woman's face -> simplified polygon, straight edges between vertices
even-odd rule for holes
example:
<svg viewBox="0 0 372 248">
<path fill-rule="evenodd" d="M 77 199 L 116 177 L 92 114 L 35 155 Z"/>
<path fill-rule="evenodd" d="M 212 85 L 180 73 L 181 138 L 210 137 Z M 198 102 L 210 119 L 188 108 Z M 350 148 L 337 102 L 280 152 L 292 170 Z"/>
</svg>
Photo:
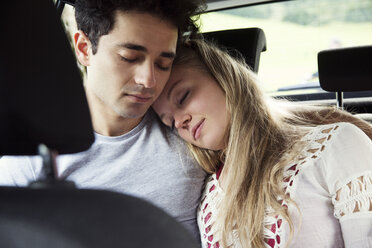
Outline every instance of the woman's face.
<svg viewBox="0 0 372 248">
<path fill-rule="evenodd" d="M 208 149 L 215 150 L 222 150 L 225 146 L 224 137 L 228 128 L 229 120 L 229 115 L 226 106 L 225 96 L 222 90 L 212 76 L 201 70 L 183 66 L 174 66 L 171 75 L 162 93 L 152 106 L 155 111 L 160 117 L 163 123 L 172 128 L 176 128 L 180 136 L 185 140 L 197 146 Z"/>
</svg>

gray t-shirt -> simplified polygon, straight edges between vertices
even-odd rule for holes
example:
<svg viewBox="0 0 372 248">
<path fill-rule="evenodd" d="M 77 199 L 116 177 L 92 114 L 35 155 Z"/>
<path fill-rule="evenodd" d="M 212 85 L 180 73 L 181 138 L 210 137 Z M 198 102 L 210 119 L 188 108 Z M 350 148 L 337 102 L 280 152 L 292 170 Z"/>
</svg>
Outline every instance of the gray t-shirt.
<svg viewBox="0 0 372 248">
<path fill-rule="evenodd" d="M 109 137 L 95 134 L 95 142 L 90 149 L 84 152 L 68 155 L 61 155 L 57 157 L 58 177 L 74 181 L 78 188 L 104 189 L 132 195 L 149 201 L 161 208 L 180 222 L 199 240 L 199 234 L 196 221 L 196 210 L 206 175 L 191 157 L 187 148 L 177 135 L 171 132 L 160 123 L 152 111 L 148 111 L 141 123 L 129 132 L 121 136 Z M 24 186 L 37 179 L 41 169 L 41 160 L 39 156 L 24 157 L 5 156 L 0 159 L 0 185 Z"/>
</svg>

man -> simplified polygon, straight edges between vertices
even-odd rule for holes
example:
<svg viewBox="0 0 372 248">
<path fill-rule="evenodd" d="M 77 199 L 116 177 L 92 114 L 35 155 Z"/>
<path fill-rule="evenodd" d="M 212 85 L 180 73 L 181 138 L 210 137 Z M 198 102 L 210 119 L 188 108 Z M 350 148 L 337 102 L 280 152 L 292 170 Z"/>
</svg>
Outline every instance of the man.
<svg viewBox="0 0 372 248">
<path fill-rule="evenodd" d="M 187 149 L 175 134 L 163 127 L 149 108 L 152 103 L 159 95 L 169 77 L 178 42 L 183 32 L 196 30 L 190 17 L 198 8 L 198 4 L 190 0 L 181 1 L 141 0 L 106 1 L 92 0 L 76 0 L 75 13 L 79 31 L 74 35 L 75 52 L 79 61 L 87 70 L 85 89 L 91 113 L 96 140 L 88 151 L 71 155 L 62 155 L 57 158 L 58 177 L 73 181 L 81 188 L 96 188 L 117 191 L 146 199 L 163 209 L 182 223 L 197 239 L 199 236 L 195 216 L 205 175 L 202 171 L 187 154 Z M 7 185 L 23 186 L 38 178 L 41 168 L 41 161 L 39 157 L 12 157 L 6 156 L 0 159 L 0 184 Z"/>
</svg>

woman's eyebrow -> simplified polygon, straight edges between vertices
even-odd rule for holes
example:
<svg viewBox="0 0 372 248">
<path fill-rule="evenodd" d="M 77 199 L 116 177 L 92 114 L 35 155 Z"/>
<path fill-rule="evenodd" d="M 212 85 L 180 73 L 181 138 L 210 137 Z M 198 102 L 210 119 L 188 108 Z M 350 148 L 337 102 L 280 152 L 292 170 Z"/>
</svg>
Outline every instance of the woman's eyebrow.
<svg viewBox="0 0 372 248">
<path fill-rule="evenodd" d="M 175 86 L 179 84 L 182 80 L 181 79 L 177 81 L 172 85 L 171 85 L 168 91 L 167 96 L 168 102 L 170 99 L 171 94 L 175 87 Z"/>
</svg>

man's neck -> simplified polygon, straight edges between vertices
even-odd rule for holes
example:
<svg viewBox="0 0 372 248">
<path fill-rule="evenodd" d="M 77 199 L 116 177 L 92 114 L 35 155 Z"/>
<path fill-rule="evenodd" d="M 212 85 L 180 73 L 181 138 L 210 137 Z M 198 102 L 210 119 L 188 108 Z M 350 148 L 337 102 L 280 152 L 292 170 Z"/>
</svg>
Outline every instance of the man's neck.
<svg viewBox="0 0 372 248">
<path fill-rule="evenodd" d="M 101 135 L 108 136 L 119 136 L 129 132 L 130 131 L 134 128 L 141 122 L 142 118 L 135 118 L 137 119 L 132 118 L 114 117 L 110 119 L 109 120 L 107 116 L 105 117 L 99 117 L 95 118 L 92 113 L 92 115 L 93 127 L 95 132 Z"/>
</svg>

